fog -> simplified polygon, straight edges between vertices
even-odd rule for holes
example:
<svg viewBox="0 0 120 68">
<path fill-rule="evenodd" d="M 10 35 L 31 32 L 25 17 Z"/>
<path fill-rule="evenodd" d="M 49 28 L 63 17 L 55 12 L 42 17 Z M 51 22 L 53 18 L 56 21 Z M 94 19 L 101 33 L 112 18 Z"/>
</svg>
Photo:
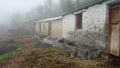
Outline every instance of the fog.
<svg viewBox="0 0 120 68">
<path fill-rule="evenodd" d="M 18 31 L 18 30 L 26 32 L 29 31 L 33 31 L 35 27 L 34 26 L 35 21 L 36 21 L 48 18 L 60 16 L 65 14 L 69 13 L 78 9 L 83 5 L 89 3 L 93 1 L 97 1 L 95 0 L 0 0 L 0 36 L 1 34 L 3 35 L 8 34 L 7 32 L 15 33 L 12 31 Z M 23 32 L 19 32 L 17 33 L 21 33 Z M 25 30 L 27 31 L 24 31 Z"/>
<path fill-rule="evenodd" d="M 43 13 L 39 12 L 42 10 L 43 11 L 46 7 L 43 9 L 38 10 L 40 7 L 41 9 L 41 7 L 46 5 L 46 1 L 47 3 L 48 4 L 49 2 L 49 0 L 0 0 L 0 36 L 3 35 L 1 36 L 8 34 L 8 30 L 12 28 L 15 28 L 15 30 L 17 26 L 18 28 L 22 26 L 23 28 L 22 24 L 30 20 L 33 20 L 39 17 L 40 16 L 42 15 L 39 15 Z M 57 4 L 58 2 L 57 0 L 53 0 L 52 2 Z M 50 5 L 46 6 L 48 7 Z"/>
<path fill-rule="evenodd" d="M 0 0 L 0 24 L 9 24 L 9 21 L 7 20 L 10 20 L 11 15 L 15 13 L 19 13 L 17 12 L 21 13 L 25 13 L 29 11 L 33 8 L 39 5 L 43 5 L 45 0 Z"/>
</svg>

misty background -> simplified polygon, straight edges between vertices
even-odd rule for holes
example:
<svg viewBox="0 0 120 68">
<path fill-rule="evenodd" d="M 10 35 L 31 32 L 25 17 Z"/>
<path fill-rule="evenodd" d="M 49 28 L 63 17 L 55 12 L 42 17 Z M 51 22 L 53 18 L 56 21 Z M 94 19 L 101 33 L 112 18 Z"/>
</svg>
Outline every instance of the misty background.
<svg viewBox="0 0 120 68">
<path fill-rule="evenodd" d="M 47 18 L 59 16 L 63 15 L 76 10 L 80 8 L 81 6 L 90 2 L 94 1 L 96 0 L 0 0 L 0 36 L 6 35 L 10 34 L 8 33 L 9 31 L 13 33 L 16 30 L 14 29 L 21 29 L 25 30 L 27 26 L 29 27 L 31 27 L 27 25 L 32 25 L 35 21 Z M 12 31 L 13 29 L 14 31 Z"/>
</svg>

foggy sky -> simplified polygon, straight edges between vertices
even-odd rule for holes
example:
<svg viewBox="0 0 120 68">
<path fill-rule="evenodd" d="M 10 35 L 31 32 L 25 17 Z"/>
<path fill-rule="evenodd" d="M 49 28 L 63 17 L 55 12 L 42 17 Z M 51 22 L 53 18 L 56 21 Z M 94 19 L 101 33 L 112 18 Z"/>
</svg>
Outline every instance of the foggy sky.
<svg viewBox="0 0 120 68">
<path fill-rule="evenodd" d="M 9 20 L 11 15 L 18 12 L 21 13 L 25 13 L 29 11 L 31 11 L 29 10 L 39 5 L 43 5 L 45 0 L 0 0 L 0 24 L 8 24 Z"/>
</svg>

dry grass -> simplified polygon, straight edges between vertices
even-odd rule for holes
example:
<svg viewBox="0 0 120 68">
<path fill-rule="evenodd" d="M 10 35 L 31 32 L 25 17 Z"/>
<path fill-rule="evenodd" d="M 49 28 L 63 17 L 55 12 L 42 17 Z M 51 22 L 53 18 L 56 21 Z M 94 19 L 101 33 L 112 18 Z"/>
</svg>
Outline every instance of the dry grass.
<svg viewBox="0 0 120 68">
<path fill-rule="evenodd" d="M 57 49 L 53 49 L 50 51 L 51 50 L 47 51 L 45 50 L 47 49 L 32 49 L 22 52 L 19 54 L 13 57 L 11 61 L 10 59 L 9 62 L 1 64 L 1 67 L 0 68 L 112 68 L 111 66 L 107 64 L 107 61 L 103 60 L 104 59 L 90 60 L 81 60 L 78 58 L 71 58 L 66 55 L 62 50 Z"/>
<path fill-rule="evenodd" d="M 20 52 L 14 56 L 9 60 L 1 64 L 0 63 L 0 68 L 115 68 L 115 66 L 113 67 L 109 65 L 108 65 L 107 61 L 102 59 L 90 60 L 81 60 L 78 58 L 72 58 L 67 56 L 66 53 L 59 49 L 53 48 L 46 48 L 48 49 L 44 48 L 43 49 L 41 48 L 32 48 L 32 46 L 35 42 L 34 40 L 29 42 L 23 43 L 22 42 L 22 47 L 21 52 Z"/>
</svg>

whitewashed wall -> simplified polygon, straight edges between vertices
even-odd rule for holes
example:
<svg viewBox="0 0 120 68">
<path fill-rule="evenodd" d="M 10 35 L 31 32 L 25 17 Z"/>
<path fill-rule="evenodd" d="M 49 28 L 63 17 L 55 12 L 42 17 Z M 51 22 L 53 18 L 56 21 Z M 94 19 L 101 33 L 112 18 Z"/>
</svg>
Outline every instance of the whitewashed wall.
<svg viewBox="0 0 120 68">
<path fill-rule="evenodd" d="M 111 0 L 104 2 L 101 4 L 97 4 L 88 8 L 84 13 L 83 11 L 83 22 L 82 27 L 83 25 L 82 30 L 82 31 L 86 31 L 94 33 L 94 32 L 97 33 L 104 33 L 105 31 L 105 25 L 107 21 L 106 18 L 107 20 L 107 4 L 112 1 L 113 1 L 115 0 Z"/>
<path fill-rule="evenodd" d="M 75 16 L 76 15 L 70 14 L 63 17 L 63 26 L 62 24 L 63 28 L 63 37 L 66 37 L 64 38 L 69 37 L 69 32 L 74 32 L 75 30 Z"/>
<path fill-rule="evenodd" d="M 38 34 L 39 32 L 39 27 L 40 29 L 39 24 L 40 23 L 36 23 L 35 26 L 35 30 Z"/>
<path fill-rule="evenodd" d="M 103 4 L 98 4 L 88 7 L 89 8 L 85 10 L 82 14 L 83 15 L 82 18 L 82 29 L 77 30 L 79 31 L 85 31 L 91 33 L 105 33 L 105 31 L 107 20 L 106 21 L 107 17 L 107 4 L 116 0 L 109 0 L 102 3 Z M 71 14 L 70 14 L 63 16 L 63 35 L 64 37 L 68 37 L 69 35 L 67 34 L 71 31 L 74 32 L 75 31 L 75 27 L 76 21 L 75 15 Z"/>
<path fill-rule="evenodd" d="M 44 35 L 48 35 L 54 37 L 62 37 L 62 28 L 63 30 L 62 25 L 62 19 L 56 19 L 58 20 L 47 21 L 41 22 L 39 25 L 39 33 Z"/>
<path fill-rule="evenodd" d="M 106 21 L 106 9 L 107 9 L 105 4 L 101 4 L 103 5 L 96 5 L 89 8 L 88 9 L 87 11 L 83 12 L 83 25 L 81 26 L 83 26 L 82 30 L 85 31 L 91 32 L 95 32 L 99 33 L 99 32 L 103 31 Z"/>
<path fill-rule="evenodd" d="M 87 43 L 89 45 L 98 45 L 104 47 L 106 46 L 106 30 L 107 24 L 106 26 L 107 22 L 107 8 L 108 10 L 107 5 L 109 3 L 114 1 L 116 0 L 108 0 L 104 2 L 103 3 L 94 5 L 89 7 L 82 12 L 82 29 L 78 29 L 77 32 L 75 28 L 76 20 L 75 15 L 73 15 L 74 13 L 73 14 L 65 15 L 63 18 L 63 35 L 64 37 L 68 37 L 70 35 L 68 34 L 70 31 L 74 31 L 73 32 L 75 31 L 73 39 L 75 42 L 75 40 L 80 43 L 80 42 L 85 44 Z M 76 38 L 77 38 L 79 39 L 76 40 Z M 85 42 L 85 43 L 83 42 L 84 40 Z M 82 11 L 81 9 L 80 11 Z M 93 42 L 94 40 L 94 44 Z"/>
</svg>

